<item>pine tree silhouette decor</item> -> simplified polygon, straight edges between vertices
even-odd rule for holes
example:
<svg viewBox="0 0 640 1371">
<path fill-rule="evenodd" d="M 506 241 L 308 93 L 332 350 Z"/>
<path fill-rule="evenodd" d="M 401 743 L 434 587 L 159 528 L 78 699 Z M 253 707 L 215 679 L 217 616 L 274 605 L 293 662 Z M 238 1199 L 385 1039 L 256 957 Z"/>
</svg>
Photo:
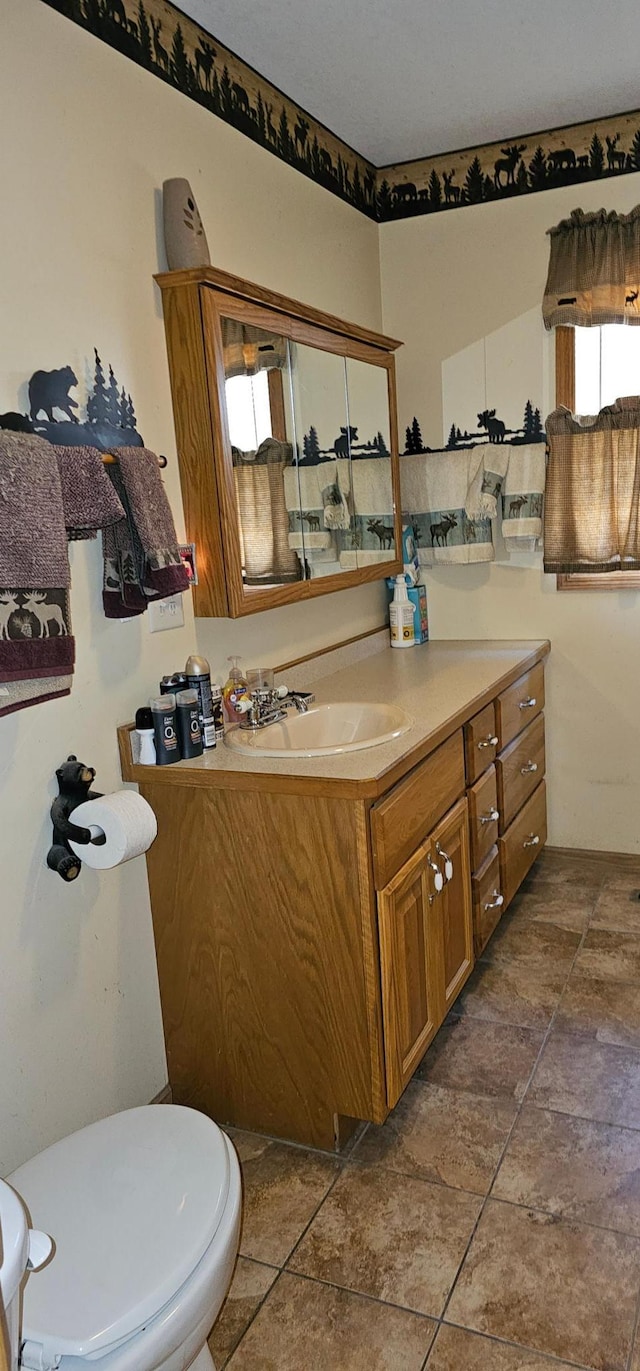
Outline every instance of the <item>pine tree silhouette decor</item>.
<svg viewBox="0 0 640 1371">
<path fill-rule="evenodd" d="M 423 441 L 420 426 L 417 417 L 414 416 L 411 428 L 412 430 L 412 438 L 414 446 L 413 451 L 420 454 L 423 450 Z"/>
</svg>

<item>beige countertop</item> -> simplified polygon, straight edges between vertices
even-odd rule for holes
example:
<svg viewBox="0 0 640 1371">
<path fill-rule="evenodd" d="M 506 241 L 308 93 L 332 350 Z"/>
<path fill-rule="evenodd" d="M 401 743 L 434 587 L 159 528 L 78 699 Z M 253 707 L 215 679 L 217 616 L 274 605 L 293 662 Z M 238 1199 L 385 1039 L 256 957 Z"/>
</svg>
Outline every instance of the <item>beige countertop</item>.
<svg viewBox="0 0 640 1371">
<path fill-rule="evenodd" d="M 124 779 L 144 784 L 164 783 L 244 789 L 280 790 L 377 797 L 526 670 L 549 653 L 548 641 L 487 640 L 461 641 L 433 641 L 402 652 L 383 644 L 371 655 L 322 678 L 313 689 L 318 702 L 340 701 L 387 702 L 401 706 L 414 721 L 410 730 L 391 742 L 354 752 L 314 758 L 267 758 L 241 754 L 223 744 L 196 759 L 161 768 L 136 766 L 126 762 L 126 747 L 121 736 Z M 313 661 L 305 666 L 305 677 L 313 679 Z M 297 672 L 293 667 L 287 679 L 292 686 Z"/>
</svg>

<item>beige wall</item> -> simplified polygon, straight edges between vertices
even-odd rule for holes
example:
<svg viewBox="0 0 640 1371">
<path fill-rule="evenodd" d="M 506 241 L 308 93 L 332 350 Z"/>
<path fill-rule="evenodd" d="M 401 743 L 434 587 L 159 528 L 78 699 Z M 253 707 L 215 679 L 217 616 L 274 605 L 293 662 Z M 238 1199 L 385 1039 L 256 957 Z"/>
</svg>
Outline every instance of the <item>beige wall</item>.
<svg viewBox="0 0 640 1371">
<path fill-rule="evenodd" d="M 164 265 L 158 224 L 159 190 L 165 177 L 184 174 L 193 182 L 215 264 L 374 328 L 381 322 L 377 227 L 37 0 L 0 0 L 1 249 L 0 410 L 26 407 L 26 380 L 33 370 L 71 363 L 83 384 L 94 344 L 131 391 L 146 443 L 168 454 L 167 488 L 181 527 L 178 481 L 160 302 L 151 275 Z M 238 622 L 218 621 L 151 636 L 145 621 L 108 622 L 101 613 L 99 545 L 74 544 L 72 548 L 72 605 L 78 660 L 72 697 L 0 720 L 0 843 L 3 893 L 0 902 L 0 1175 L 61 1135 L 115 1109 L 147 1101 L 165 1084 L 166 1074 L 145 866 L 141 858 L 114 872 L 84 873 L 69 887 L 45 868 L 54 769 L 69 751 L 97 767 L 100 790 L 119 785 L 114 729 L 152 692 L 162 672 L 181 666 L 196 642 L 219 676 L 234 649 L 249 661 L 278 661 L 380 623 L 384 592 L 376 585 Z"/>
<path fill-rule="evenodd" d="M 426 571 L 432 636 L 437 638 L 548 637 L 553 648 L 548 671 L 548 756 L 550 840 L 555 845 L 640 852 L 640 716 L 637 705 L 640 674 L 640 597 L 637 592 L 568 594 L 556 592 L 555 578 L 543 575 L 541 555 L 519 555 L 517 559 L 486 565 Z M 640 200 L 640 175 L 630 175 L 614 181 L 558 191 L 382 226 L 381 235 L 384 328 L 406 341 L 398 357 L 400 431 L 418 413 L 425 442 L 435 446 L 443 442 L 443 424 L 449 422 L 446 382 L 450 375 L 465 375 L 465 362 L 478 356 L 477 344 L 487 339 L 486 357 L 496 357 L 496 338 L 510 341 L 504 359 L 519 415 L 528 396 L 546 412 L 553 407 L 553 345 L 544 333 L 539 313 L 549 255 L 545 230 L 576 207 L 628 210 Z M 497 381 L 487 386 L 487 404 L 495 406 Z"/>
</svg>

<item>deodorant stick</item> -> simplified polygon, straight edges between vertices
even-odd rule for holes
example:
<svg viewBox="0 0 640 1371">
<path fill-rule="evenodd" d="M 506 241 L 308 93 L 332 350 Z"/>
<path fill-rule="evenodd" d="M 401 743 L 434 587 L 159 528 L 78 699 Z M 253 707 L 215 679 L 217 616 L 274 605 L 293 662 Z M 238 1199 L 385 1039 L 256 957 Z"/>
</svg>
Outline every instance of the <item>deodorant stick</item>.
<svg viewBox="0 0 640 1371">
<path fill-rule="evenodd" d="M 176 693 L 176 706 L 177 728 L 182 759 L 190 759 L 202 755 L 203 747 L 201 728 L 199 720 L 199 701 L 198 692 L 194 689 L 185 689 Z"/>
<path fill-rule="evenodd" d="M 150 705 L 153 718 L 156 755 L 156 765 L 166 765 L 179 761 L 181 757 L 177 734 L 175 697 L 171 692 L 150 700 Z"/>
</svg>

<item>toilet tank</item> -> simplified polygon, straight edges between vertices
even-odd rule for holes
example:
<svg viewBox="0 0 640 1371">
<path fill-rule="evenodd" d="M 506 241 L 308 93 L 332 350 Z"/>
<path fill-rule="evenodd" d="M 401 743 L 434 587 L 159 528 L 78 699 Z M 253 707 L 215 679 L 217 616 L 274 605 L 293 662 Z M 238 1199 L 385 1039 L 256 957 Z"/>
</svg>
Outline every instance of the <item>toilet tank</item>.
<svg viewBox="0 0 640 1371">
<path fill-rule="evenodd" d="M 0 1180 L 0 1339 L 4 1338 L 4 1347 L 0 1347 L 0 1368 L 3 1368 L 3 1351 L 11 1371 L 18 1371 L 20 1287 L 29 1255 L 29 1232 L 26 1214 L 20 1198 L 4 1181 Z"/>
</svg>

